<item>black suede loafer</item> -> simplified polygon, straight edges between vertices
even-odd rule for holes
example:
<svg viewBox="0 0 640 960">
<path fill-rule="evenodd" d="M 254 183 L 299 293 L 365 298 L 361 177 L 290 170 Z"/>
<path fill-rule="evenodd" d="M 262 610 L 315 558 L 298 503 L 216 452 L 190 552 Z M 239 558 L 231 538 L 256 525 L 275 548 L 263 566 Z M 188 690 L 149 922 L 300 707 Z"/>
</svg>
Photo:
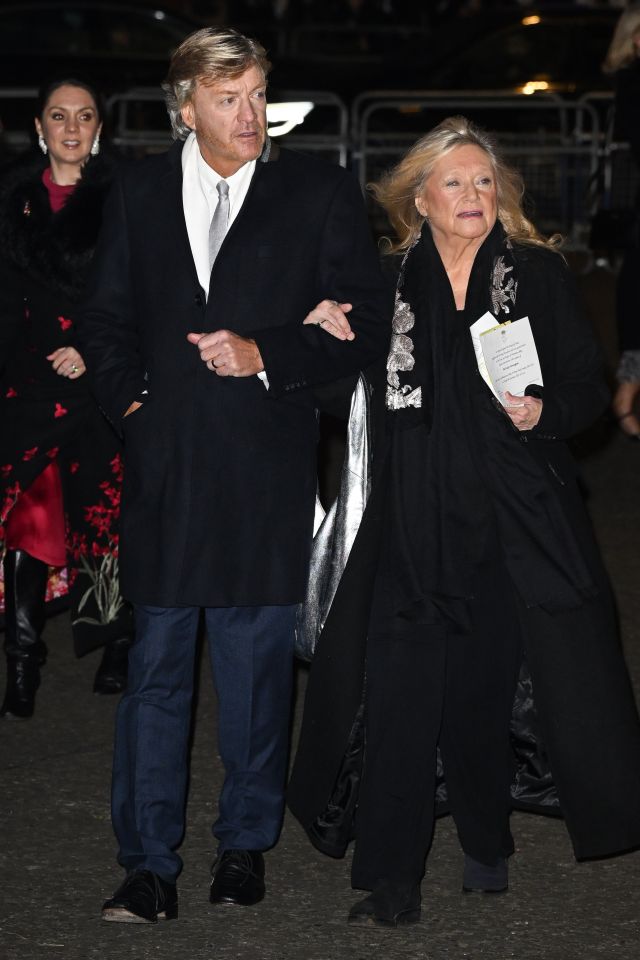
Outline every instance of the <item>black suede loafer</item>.
<svg viewBox="0 0 640 960">
<path fill-rule="evenodd" d="M 102 908 L 102 919 L 108 921 L 135 923 L 155 923 L 160 919 L 175 919 L 178 915 L 177 885 L 167 882 L 148 869 L 130 873 L 112 897 L 105 902 Z"/>
<path fill-rule="evenodd" d="M 382 880 L 378 883 L 371 894 L 354 905 L 349 912 L 348 919 L 349 924 L 371 924 L 395 928 L 401 925 L 419 922 L 421 915 L 421 897 L 419 885 Z"/>
<path fill-rule="evenodd" d="M 476 861 L 465 853 L 464 862 L 463 882 L 462 889 L 464 893 L 479 893 L 496 894 L 505 893 L 508 889 L 508 864 L 506 859 L 500 858 L 494 866 L 487 865 Z"/>
<path fill-rule="evenodd" d="M 212 880 L 209 899 L 212 904 L 249 906 L 258 903 L 264 898 L 265 892 L 264 872 L 265 873 L 263 854 L 259 851 L 241 850 L 226 850 L 217 858 L 212 867 Z"/>
</svg>

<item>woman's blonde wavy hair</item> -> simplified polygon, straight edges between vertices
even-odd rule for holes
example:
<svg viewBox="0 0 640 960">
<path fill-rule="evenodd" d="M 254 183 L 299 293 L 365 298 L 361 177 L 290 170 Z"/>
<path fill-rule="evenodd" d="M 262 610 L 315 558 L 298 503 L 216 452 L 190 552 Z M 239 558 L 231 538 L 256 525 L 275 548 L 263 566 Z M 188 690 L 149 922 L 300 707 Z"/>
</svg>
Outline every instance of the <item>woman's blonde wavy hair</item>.
<svg viewBox="0 0 640 960">
<path fill-rule="evenodd" d="M 493 169 L 497 191 L 497 215 L 505 230 L 508 238 L 513 241 L 556 248 L 561 239 L 557 234 L 549 238 L 544 237 L 526 217 L 522 207 L 524 185 L 520 174 L 504 162 L 493 136 L 462 116 L 454 116 L 446 119 L 417 141 L 399 163 L 376 182 L 367 185 L 369 190 L 386 211 L 397 238 L 393 240 L 386 238 L 388 247 L 386 252 L 391 253 L 407 250 L 419 236 L 425 219 L 416 209 L 415 198 L 420 194 L 437 161 L 459 146 L 476 145 L 485 152 Z"/>
<path fill-rule="evenodd" d="M 636 44 L 634 40 L 640 33 L 640 3 L 634 3 L 623 11 L 617 22 L 602 68 L 605 73 L 612 74 L 634 62 L 638 55 Z"/>
</svg>

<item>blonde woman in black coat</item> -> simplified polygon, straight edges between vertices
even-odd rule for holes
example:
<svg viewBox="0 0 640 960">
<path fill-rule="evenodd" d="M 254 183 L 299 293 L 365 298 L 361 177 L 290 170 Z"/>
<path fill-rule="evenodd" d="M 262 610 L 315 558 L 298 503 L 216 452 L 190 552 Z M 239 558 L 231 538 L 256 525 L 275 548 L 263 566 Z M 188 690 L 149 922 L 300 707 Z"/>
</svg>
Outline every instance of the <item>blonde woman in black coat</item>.
<svg viewBox="0 0 640 960">
<path fill-rule="evenodd" d="M 578 859 L 610 855 L 640 845 L 640 725 L 619 641 L 610 589 L 577 485 L 576 468 L 565 441 L 589 425 L 607 406 L 598 349 L 579 307 L 569 270 L 554 243 L 543 238 L 521 212 L 521 178 L 503 162 L 492 138 L 463 118 L 454 116 L 424 136 L 374 189 L 398 235 L 392 249 L 403 254 L 385 376 L 373 384 L 383 408 L 375 426 L 374 484 L 369 505 L 312 664 L 300 744 L 289 791 L 289 805 L 320 848 L 335 835 L 340 804 L 353 810 L 359 768 L 354 758 L 359 709 L 364 696 L 364 751 L 356 813 L 352 886 L 370 892 L 350 909 L 349 922 L 395 926 L 420 919 L 421 881 L 434 825 L 439 749 L 448 799 L 464 855 L 462 886 L 466 892 L 506 892 L 509 860 L 514 851 L 509 819 L 513 804 L 563 814 Z M 481 375 L 469 327 L 488 312 L 497 324 L 529 317 L 542 372 L 518 396 L 505 392 L 500 403 Z M 358 627 L 351 612 L 369 592 L 371 608 Z M 511 724 L 519 684 L 518 716 L 514 735 Z"/>
</svg>

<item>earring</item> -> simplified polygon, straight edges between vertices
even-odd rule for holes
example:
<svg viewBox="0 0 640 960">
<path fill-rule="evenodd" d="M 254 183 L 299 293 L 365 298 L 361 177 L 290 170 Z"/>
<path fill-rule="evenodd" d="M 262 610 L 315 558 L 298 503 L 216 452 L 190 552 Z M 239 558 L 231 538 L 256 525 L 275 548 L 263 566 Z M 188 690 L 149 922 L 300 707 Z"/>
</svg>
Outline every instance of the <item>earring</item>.
<svg viewBox="0 0 640 960">
<path fill-rule="evenodd" d="M 46 155 L 48 151 L 47 145 L 41 133 L 38 138 L 38 145 L 44 155 Z"/>
<path fill-rule="evenodd" d="M 91 156 L 97 156 L 100 151 L 100 145 L 99 134 L 97 134 L 94 139 L 90 152 Z"/>
</svg>

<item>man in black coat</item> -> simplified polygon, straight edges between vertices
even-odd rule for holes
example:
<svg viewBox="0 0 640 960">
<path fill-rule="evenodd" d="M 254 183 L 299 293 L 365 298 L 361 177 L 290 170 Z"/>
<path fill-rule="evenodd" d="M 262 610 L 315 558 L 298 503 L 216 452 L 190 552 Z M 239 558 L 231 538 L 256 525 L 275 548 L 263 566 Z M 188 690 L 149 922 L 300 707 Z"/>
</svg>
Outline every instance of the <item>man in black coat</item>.
<svg viewBox="0 0 640 960">
<path fill-rule="evenodd" d="M 219 748 L 226 774 L 213 831 L 219 843 L 210 896 L 211 903 L 254 904 L 264 896 L 263 852 L 276 842 L 281 824 L 288 737 L 295 610 L 304 593 L 315 503 L 317 421 L 313 388 L 355 372 L 386 351 L 388 336 L 388 301 L 357 185 L 344 170 L 276 148 L 266 136 L 266 56 L 262 47 L 232 30 L 206 28 L 188 37 L 173 55 L 165 91 L 175 133 L 186 141 L 126 171 L 113 191 L 81 321 L 84 354 L 99 404 L 125 439 L 125 472 L 121 524 L 121 578 L 123 593 L 134 604 L 137 636 L 130 655 L 130 681 L 118 712 L 112 797 L 114 825 L 127 878 L 103 909 L 104 919 L 143 922 L 177 915 L 176 879 L 182 864 L 175 851 L 183 835 L 188 745 L 197 625 L 203 607 L 219 703 Z M 347 304 L 355 339 L 336 339 L 301 321 L 322 298 L 326 324 L 341 322 L 336 303 Z"/>
</svg>

